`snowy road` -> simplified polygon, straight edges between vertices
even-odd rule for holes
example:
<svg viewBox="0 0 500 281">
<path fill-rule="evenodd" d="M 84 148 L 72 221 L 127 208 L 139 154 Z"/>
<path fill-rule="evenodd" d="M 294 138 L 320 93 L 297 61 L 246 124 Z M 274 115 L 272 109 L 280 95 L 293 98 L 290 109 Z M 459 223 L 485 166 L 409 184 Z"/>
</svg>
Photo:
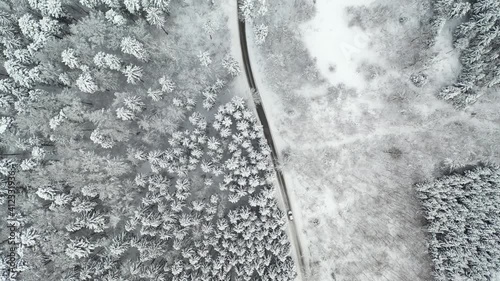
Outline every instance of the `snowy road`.
<svg viewBox="0 0 500 281">
<path fill-rule="evenodd" d="M 257 112 L 263 128 L 265 136 L 271 149 L 272 160 L 275 168 L 279 185 L 279 190 L 285 206 L 286 210 L 293 210 L 289 198 L 284 177 L 281 170 L 277 169 L 278 165 L 278 159 L 273 139 L 263 105 L 261 104 L 255 104 Z M 245 23 L 239 20 L 239 27 L 240 43 L 245 71 L 249 85 L 252 91 L 258 92 L 252 72 L 247 45 Z M 305 268 L 301 245 L 298 237 L 296 225 L 294 221 L 288 221 L 290 239 L 295 250 L 296 260 L 298 262 L 297 269 L 299 276 L 303 275 Z"/>
</svg>

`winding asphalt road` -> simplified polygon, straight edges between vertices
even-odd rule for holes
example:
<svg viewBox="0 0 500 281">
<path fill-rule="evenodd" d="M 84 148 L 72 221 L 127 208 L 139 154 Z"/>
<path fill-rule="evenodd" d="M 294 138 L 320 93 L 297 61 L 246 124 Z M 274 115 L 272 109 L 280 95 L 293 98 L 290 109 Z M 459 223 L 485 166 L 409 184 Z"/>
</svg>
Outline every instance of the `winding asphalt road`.
<svg viewBox="0 0 500 281">
<path fill-rule="evenodd" d="M 272 159 L 278 179 L 280 192 L 287 210 L 292 210 L 291 204 L 288 195 L 285 180 L 281 171 L 278 167 L 278 159 L 273 139 L 265 112 L 263 105 L 260 102 L 259 104 L 255 104 L 258 115 L 264 130 L 264 134 L 271 149 L 271 153 Z M 247 80 L 251 90 L 258 92 L 253 75 L 250 62 L 246 37 L 246 28 L 245 22 L 239 21 L 239 27 L 240 43 Z M 297 256 L 298 263 L 297 268 L 300 273 L 304 273 L 305 268 L 301 245 L 297 233 L 297 229 L 294 221 L 289 221 L 289 224 L 291 239 L 295 249 L 295 253 Z"/>
</svg>

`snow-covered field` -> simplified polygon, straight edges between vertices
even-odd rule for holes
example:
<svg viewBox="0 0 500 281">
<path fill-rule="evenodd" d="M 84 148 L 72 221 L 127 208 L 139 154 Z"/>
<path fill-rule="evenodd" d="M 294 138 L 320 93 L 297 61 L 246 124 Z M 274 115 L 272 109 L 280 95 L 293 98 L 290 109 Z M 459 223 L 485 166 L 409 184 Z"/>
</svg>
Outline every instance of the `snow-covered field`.
<svg viewBox="0 0 500 281">
<path fill-rule="evenodd" d="M 316 3 L 316 8 L 318 12 L 311 21 L 302 24 L 301 29 L 302 36 L 306 46 L 313 57 L 317 58 L 317 66 L 323 76 L 327 78 L 330 83 L 335 85 L 339 83 L 343 83 L 351 87 L 362 88 L 365 82 L 361 74 L 356 70 L 358 63 L 364 59 L 375 57 L 373 51 L 368 46 L 371 34 L 362 30 L 358 27 L 349 28 L 346 23 L 348 19 L 345 11 L 347 7 L 355 5 L 365 5 L 374 1 L 372 0 L 356 0 L 352 1 L 338 0 L 318 0 Z"/>
<path fill-rule="evenodd" d="M 270 27 L 269 43 L 251 55 L 254 62 L 257 80 L 278 145 L 282 152 L 283 170 L 293 194 L 294 211 L 308 263 L 308 280 L 430 280 L 432 271 L 425 238 L 424 220 L 414 190 L 415 183 L 433 179 L 446 171 L 447 165 L 474 163 L 480 160 L 499 161 L 500 115 L 494 111 L 500 104 L 500 100 L 491 93 L 465 111 L 459 111 L 435 96 L 441 87 L 454 79 L 459 71 L 457 54 L 450 51 L 450 32 L 444 30 L 433 49 L 423 49 L 429 7 L 425 1 L 340 1 L 316 0 L 314 17 L 297 26 L 298 22 L 290 19 L 270 20 L 272 28 L 284 24 L 294 39 L 282 40 L 282 33 L 273 33 Z M 429 77 L 428 83 L 420 88 L 410 83 L 409 76 L 422 72 Z M 368 5 L 357 22 L 344 9 L 353 6 Z M 274 4 L 286 12 L 298 5 L 287 3 Z M 318 77 L 311 79 L 310 61 L 319 72 Z M 279 60 L 280 52 L 295 60 Z M 307 47 L 307 54 L 301 51 L 300 42 Z M 363 27 L 363 21 L 370 23 L 369 28 Z M 277 76 L 278 70 L 287 73 Z M 302 63 L 305 67 L 293 67 Z"/>
</svg>

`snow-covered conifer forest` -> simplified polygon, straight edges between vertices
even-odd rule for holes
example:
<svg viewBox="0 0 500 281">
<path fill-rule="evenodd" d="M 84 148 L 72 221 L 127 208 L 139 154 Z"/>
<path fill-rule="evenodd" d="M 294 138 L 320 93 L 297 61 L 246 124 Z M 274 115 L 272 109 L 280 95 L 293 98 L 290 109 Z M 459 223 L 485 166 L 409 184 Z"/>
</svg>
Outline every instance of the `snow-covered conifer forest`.
<svg viewBox="0 0 500 281">
<path fill-rule="evenodd" d="M 499 0 L 32 0 L 0 0 L 0 281 L 74 281 L 79 280 L 128 281 L 269 280 L 326 281 L 499 281 L 500 277 L 500 11 Z"/>
<path fill-rule="evenodd" d="M 500 265 L 500 239 L 498 235 L 500 231 L 500 194 L 499 190 L 500 182 L 500 167 L 480 165 L 474 169 L 446 176 L 430 183 L 420 184 L 417 189 L 425 211 L 425 216 L 429 223 L 428 231 L 431 237 L 429 243 L 430 251 L 435 267 L 434 272 L 436 280 L 459 280 L 465 278 L 472 280 L 492 280 L 494 274 Z"/>
<path fill-rule="evenodd" d="M 245 97 L 245 90 L 231 86 L 241 72 L 239 63 L 232 55 L 224 3 L 206 1 L 68 0 L 1 0 L 0 5 L 1 77 L 1 171 L 4 177 L 1 192 L 1 258 L 2 280 L 293 280 L 297 273 L 291 256 L 284 210 L 279 207 L 275 196 L 274 173 L 269 147 L 251 100 Z M 10 258 L 10 212 L 14 213 L 17 233 L 13 239 L 17 248 Z M 16 190 L 15 205 L 9 204 L 9 172 L 15 171 Z"/>
</svg>

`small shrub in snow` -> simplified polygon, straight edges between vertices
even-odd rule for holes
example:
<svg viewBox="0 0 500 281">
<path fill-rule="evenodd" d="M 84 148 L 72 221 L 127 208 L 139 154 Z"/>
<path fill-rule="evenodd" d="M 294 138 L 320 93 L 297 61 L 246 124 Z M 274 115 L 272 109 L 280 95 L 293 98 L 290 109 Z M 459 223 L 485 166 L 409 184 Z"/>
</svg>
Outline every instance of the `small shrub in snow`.
<svg viewBox="0 0 500 281">
<path fill-rule="evenodd" d="M 423 87 L 428 81 L 428 76 L 423 73 L 417 73 L 419 74 L 414 74 L 410 76 L 410 81 L 417 87 Z"/>
<path fill-rule="evenodd" d="M 268 33 L 268 28 L 266 25 L 262 24 L 256 27 L 254 33 L 255 37 L 255 41 L 257 45 L 260 45 L 264 43 L 267 37 Z"/>
<path fill-rule="evenodd" d="M 200 59 L 200 64 L 205 67 L 208 67 L 212 62 L 212 61 L 208 52 L 201 52 L 201 50 L 198 56 L 199 61 Z"/>
</svg>

